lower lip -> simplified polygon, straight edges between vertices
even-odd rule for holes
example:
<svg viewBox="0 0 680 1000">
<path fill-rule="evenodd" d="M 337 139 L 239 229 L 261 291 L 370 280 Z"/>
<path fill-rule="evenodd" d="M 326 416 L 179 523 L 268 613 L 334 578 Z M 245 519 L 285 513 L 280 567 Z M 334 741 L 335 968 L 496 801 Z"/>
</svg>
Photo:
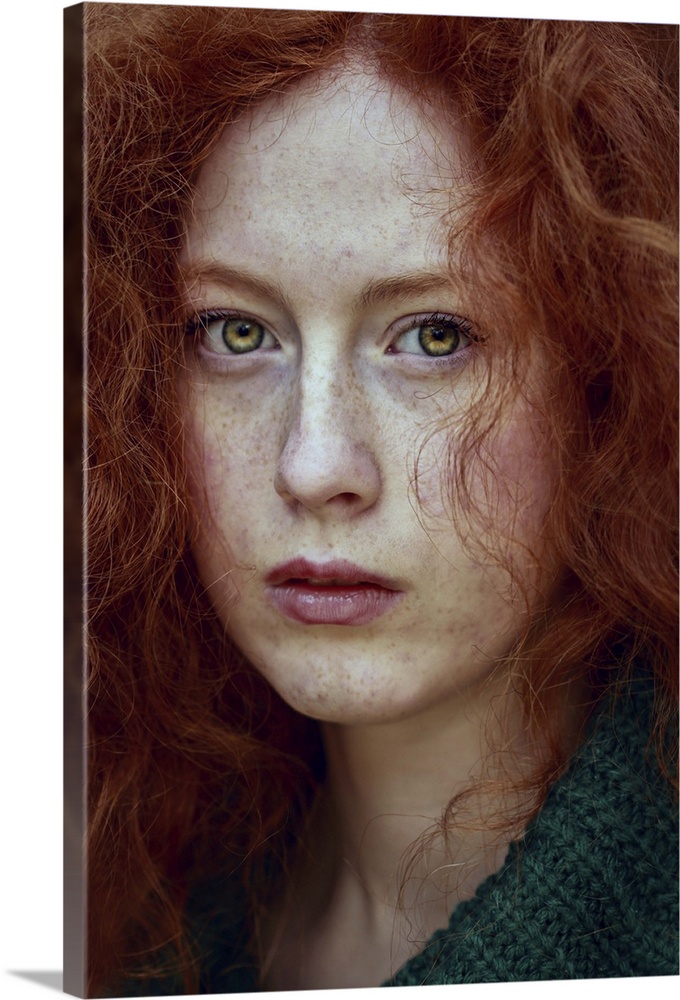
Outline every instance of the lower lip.
<svg viewBox="0 0 680 1000">
<path fill-rule="evenodd" d="M 309 625 L 332 625 L 355 626 L 367 624 L 391 610 L 404 594 L 400 591 L 395 591 L 371 584 L 356 584 L 341 586 L 322 586 L 305 583 L 285 583 L 267 588 L 269 600 L 280 613 L 296 622 Z"/>
</svg>

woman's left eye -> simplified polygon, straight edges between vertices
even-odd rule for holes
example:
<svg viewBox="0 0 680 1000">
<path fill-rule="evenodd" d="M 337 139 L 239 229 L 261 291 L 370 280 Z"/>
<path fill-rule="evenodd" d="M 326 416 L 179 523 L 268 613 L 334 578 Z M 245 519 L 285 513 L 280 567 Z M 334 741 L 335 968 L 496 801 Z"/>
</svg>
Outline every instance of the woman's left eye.
<svg viewBox="0 0 680 1000">
<path fill-rule="evenodd" d="M 228 315 L 205 313 L 188 322 L 187 333 L 199 337 L 203 346 L 216 353 L 241 355 L 254 352 L 263 347 L 268 348 L 277 347 L 277 342 L 271 333 L 258 321 L 250 317 L 238 315 Z"/>
<path fill-rule="evenodd" d="M 390 353 L 406 353 L 435 358 L 439 358 L 455 354 L 469 345 L 474 338 L 471 324 L 467 320 L 460 317 L 444 315 L 434 315 L 426 317 L 415 322 L 395 339 L 390 348 Z"/>
</svg>

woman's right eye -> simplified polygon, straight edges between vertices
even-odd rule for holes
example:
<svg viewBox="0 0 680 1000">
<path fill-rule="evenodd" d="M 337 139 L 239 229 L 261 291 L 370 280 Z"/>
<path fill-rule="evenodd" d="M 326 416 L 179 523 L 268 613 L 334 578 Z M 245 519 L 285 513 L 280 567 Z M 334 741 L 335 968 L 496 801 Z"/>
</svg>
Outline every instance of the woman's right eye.
<svg viewBox="0 0 680 1000">
<path fill-rule="evenodd" d="M 271 333 L 260 323 L 252 318 L 240 315 L 229 315 L 205 313 L 198 316 L 187 324 L 187 333 L 196 336 L 207 349 L 216 353 L 227 354 L 246 354 L 255 352 L 260 348 L 276 348 L 278 343 Z"/>
</svg>

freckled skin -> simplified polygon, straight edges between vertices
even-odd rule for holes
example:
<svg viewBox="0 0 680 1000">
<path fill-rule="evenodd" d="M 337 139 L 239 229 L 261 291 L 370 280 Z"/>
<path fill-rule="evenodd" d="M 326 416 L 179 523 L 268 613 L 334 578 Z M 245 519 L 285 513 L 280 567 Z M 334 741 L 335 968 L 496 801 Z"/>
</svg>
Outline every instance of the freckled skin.
<svg viewBox="0 0 680 1000">
<path fill-rule="evenodd" d="M 428 356 L 391 352 L 397 320 L 436 311 L 459 316 L 462 306 L 454 286 L 365 305 L 357 299 L 368 282 L 425 269 L 444 270 L 449 199 L 441 190 L 455 185 L 467 147 L 464 139 L 430 109 L 425 116 L 406 94 L 386 91 L 380 80 L 350 69 L 336 79 L 308 84 L 262 105 L 227 130 L 200 173 L 182 261 L 188 272 L 202 260 L 236 268 L 278 285 L 283 301 L 237 283 L 224 285 L 210 278 L 188 280 L 189 311 L 226 310 L 257 318 L 273 336 L 275 348 L 235 357 L 189 353 L 185 390 L 192 479 L 204 514 L 194 547 L 199 569 L 232 638 L 293 708 L 325 721 L 351 723 L 392 720 L 422 714 L 482 685 L 492 659 L 506 651 L 517 633 L 519 609 L 511 606 L 507 573 L 479 563 L 451 523 L 441 499 L 444 440 L 435 436 L 420 457 L 422 510 L 418 509 L 410 484 L 419 447 L 434 421 L 452 415 L 451 446 L 483 378 L 469 359 L 451 367 L 436 367 Z M 364 626 L 301 625 L 284 617 L 265 600 L 265 576 L 277 565 L 298 555 L 321 562 L 340 557 L 399 582 L 405 596 L 393 610 Z M 522 539 L 532 545 L 543 515 L 546 475 L 527 408 L 518 399 L 494 445 L 496 459 L 523 498 Z"/>
</svg>

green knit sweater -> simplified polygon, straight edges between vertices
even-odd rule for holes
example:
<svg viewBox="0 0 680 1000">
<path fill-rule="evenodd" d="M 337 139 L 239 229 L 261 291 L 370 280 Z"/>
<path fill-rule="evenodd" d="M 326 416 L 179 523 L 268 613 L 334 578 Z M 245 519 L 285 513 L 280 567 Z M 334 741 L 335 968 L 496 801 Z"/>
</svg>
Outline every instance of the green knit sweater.
<svg viewBox="0 0 680 1000">
<path fill-rule="evenodd" d="M 482 883 L 474 897 L 455 908 L 448 926 L 434 934 L 423 951 L 408 962 L 384 985 L 391 986 L 678 975 L 678 820 L 676 804 L 666 782 L 658 773 L 650 744 L 649 694 L 637 691 L 599 713 L 567 772 L 552 788 L 542 808 L 519 841 L 512 843 L 502 868 Z M 196 919 L 205 957 L 201 993 L 247 992 L 258 989 L 256 970 L 238 949 L 239 920 Z M 128 981 L 118 996 L 171 995 L 179 991 L 176 982 L 158 980 L 142 985 Z"/>
<path fill-rule="evenodd" d="M 678 975 L 678 822 L 676 802 L 653 765 L 649 737 L 648 699 L 630 698 L 600 715 L 566 774 L 553 786 L 542 809 L 521 840 L 512 844 L 503 867 L 482 884 L 473 898 L 457 906 L 447 928 L 434 934 L 424 951 L 404 965 L 386 985 L 408 985 Z"/>
</svg>

